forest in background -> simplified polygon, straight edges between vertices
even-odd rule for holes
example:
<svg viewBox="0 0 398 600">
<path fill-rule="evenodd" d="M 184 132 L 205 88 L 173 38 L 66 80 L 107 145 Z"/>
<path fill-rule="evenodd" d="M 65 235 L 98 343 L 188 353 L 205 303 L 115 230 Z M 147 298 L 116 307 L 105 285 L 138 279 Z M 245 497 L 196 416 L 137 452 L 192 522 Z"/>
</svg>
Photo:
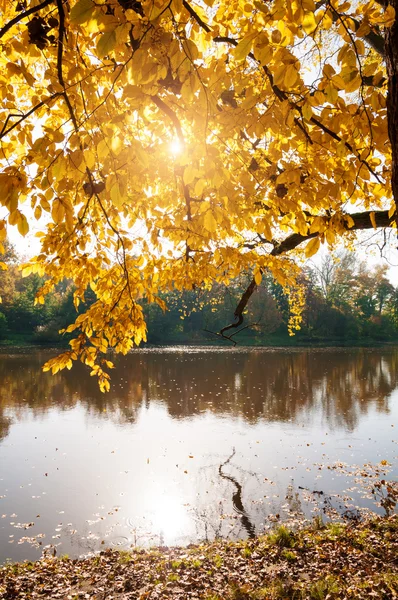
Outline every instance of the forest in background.
<svg viewBox="0 0 398 600">
<path fill-rule="evenodd" d="M 312 343 L 339 344 L 398 341 L 398 287 L 394 287 L 388 279 L 386 263 L 369 266 L 354 253 L 344 251 L 334 258 L 328 254 L 319 266 L 313 264 L 303 269 L 301 279 L 305 292 L 305 306 L 300 330 L 292 337 L 288 335 L 289 303 L 282 287 L 267 275 L 253 295 L 247 311 L 244 329 L 233 336 L 232 340 L 244 345 L 292 345 Z M 66 345 L 69 337 L 58 333 L 76 318 L 73 296 L 74 286 L 65 280 L 46 299 L 45 304 L 34 305 L 35 296 L 45 279 L 36 274 L 22 277 L 21 262 L 14 247 L 7 242 L 3 260 L 7 268 L 0 271 L 0 285 L 2 301 L 0 308 L 0 343 L 4 345 L 36 344 L 51 345 Z M 250 279 L 250 275 L 242 276 L 227 287 L 217 283 L 211 290 L 196 289 L 182 292 L 175 290 L 162 294 L 168 308 L 164 313 L 158 305 L 143 305 L 148 327 L 148 344 L 204 343 L 218 343 L 217 331 L 232 321 L 234 310 Z M 94 295 L 89 288 L 81 311 L 85 310 L 95 300 Z"/>
</svg>

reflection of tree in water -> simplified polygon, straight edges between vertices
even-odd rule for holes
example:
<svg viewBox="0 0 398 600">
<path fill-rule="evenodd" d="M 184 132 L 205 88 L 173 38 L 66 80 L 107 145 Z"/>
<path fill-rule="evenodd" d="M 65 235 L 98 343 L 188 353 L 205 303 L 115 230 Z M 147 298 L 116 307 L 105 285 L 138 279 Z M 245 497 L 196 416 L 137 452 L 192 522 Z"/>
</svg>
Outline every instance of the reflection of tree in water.
<svg viewBox="0 0 398 600">
<path fill-rule="evenodd" d="M 253 485 L 258 490 L 261 478 L 258 474 L 248 471 L 234 461 L 235 448 L 229 456 L 223 460 L 218 456 L 214 457 L 216 461 L 201 468 L 195 479 L 197 490 L 197 501 L 190 511 L 190 515 L 194 519 L 196 526 L 195 540 L 211 541 L 215 539 L 237 539 L 254 537 L 257 531 L 261 531 L 265 515 L 276 506 L 275 501 L 270 499 L 266 504 L 258 501 L 254 502 L 250 495 L 253 491 Z M 208 495 L 208 490 L 217 487 L 217 499 L 216 503 L 213 497 Z"/>
<path fill-rule="evenodd" d="M 8 435 L 10 426 L 11 420 L 4 415 L 3 416 L 2 411 L 0 408 L 0 441 Z"/>
<path fill-rule="evenodd" d="M 390 395 L 397 385 L 398 373 L 398 353 L 396 349 L 375 351 L 365 350 L 332 350 L 268 351 L 258 350 L 231 352 L 205 350 L 192 353 L 187 349 L 180 352 L 136 352 L 116 360 L 116 367 L 113 371 L 111 393 L 100 394 L 96 382 L 82 365 L 76 364 L 71 372 L 64 371 L 53 376 L 42 373 L 41 366 L 48 358 L 48 353 L 40 352 L 2 357 L 0 364 L 0 436 L 7 435 L 10 415 L 17 420 L 29 409 L 34 417 L 55 406 L 65 411 L 79 404 L 93 417 L 103 417 L 122 423 L 134 423 L 141 407 L 156 401 L 166 405 L 170 416 L 179 419 L 207 412 L 242 417 L 252 424 L 258 421 L 297 421 L 316 411 L 328 422 L 329 426 L 352 430 L 371 406 L 382 412 L 388 412 Z"/>
<path fill-rule="evenodd" d="M 19 420 L 29 411 L 33 417 L 39 417 L 53 407 L 65 412 L 78 405 L 82 405 L 90 416 L 106 416 L 122 423 L 135 422 L 137 414 L 143 400 L 147 386 L 145 379 L 145 369 L 140 369 L 138 376 L 136 370 L 129 374 L 127 379 L 125 373 L 116 371 L 113 389 L 108 395 L 100 393 L 95 378 L 90 377 L 88 371 L 80 363 L 76 364 L 71 372 L 63 371 L 53 376 L 42 372 L 42 366 L 49 357 L 48 353 L 38 352 L 30 354 L 10 355 L 3 356 L 0 362 L 0 428 L 2 424 L 4 412 L 12 410 L 12 418 Z"/>
<path fill-rule="evenodd" d="M 218 414 L 229 414 L 243 417 L 253 424 L 262 419 L 268 421 L 294 421 L 317 410 L 332 426 L 352 430 L 356 425 L 361 414 L 366 414 L 372 404 L 380 412 L 388 412 L 388 398 L 397 385 L 398 373 L 397 350 L 374 352 L 366 350 L 338 351 L 259 351 L 253 350 L 248 352 L 228 353 L 205 352 L 196 354 L 148 355 L 148 377 L 150 384 L 148 398 L 166 401 L 170 415 L 178 418 L 186 417 L 208 411 Z"/>
<path fill-rule="evenodd" d="M 242 486 L 235 477 L 231 475 L 227 475 L 223 470 L 233 457 L 235 454 L 235 447 L 232 453 L 227 460 L 220 464 L 218 472 L 220 477 L 232 483 L 235 490 L 232 495 L 232 502 L 234 510 L 240 515 L 240 519 L 243 526 L 246 531 L 249 538 L 253 538 L 255 535 L 255 528 L 248 514 L 244 508 L 242 498 Z"/>
</svg>

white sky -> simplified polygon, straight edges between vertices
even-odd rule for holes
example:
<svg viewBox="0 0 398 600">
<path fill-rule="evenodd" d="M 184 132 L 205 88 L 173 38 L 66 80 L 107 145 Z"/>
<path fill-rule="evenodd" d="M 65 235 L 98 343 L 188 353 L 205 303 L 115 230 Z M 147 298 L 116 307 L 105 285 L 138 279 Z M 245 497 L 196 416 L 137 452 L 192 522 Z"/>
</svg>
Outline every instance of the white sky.
<svg viewBox="0 0 398 600">
<path fill-rule="evenodd" d="M 383 240 L 382 233 L 378 233 L 376 237 L 372 231 L 360 232 L 358 235 L 357 256 L 360 261 L 365 261 L 370 267 L 379 264 L 387 264 L 389 268 L 387 275 L 394 287 L 398 287 L 398 240 L 393 245 L 393 232 L 391 229 L 391 242 L 387 244 L 383 251 L 383 257 L 381 257 L 380 249 Z M 27 260 L 40 252 L 40 239 L 34 236 L 36 233 L 43 230 L 43 222 L 38 222 L 33 218 L 28 221 L 31 228 L 27 236 L 23 237 L 20 235 L 16 227 L 9 227 L 8 232 L 9 240 L 13 243 L 18 254 L 23 260 Z M 316 256 L 311 257 L 310 262 L 320 265 L 322 260 L 329 252 L 326 244 L 320 248 Z"/>
</svg>

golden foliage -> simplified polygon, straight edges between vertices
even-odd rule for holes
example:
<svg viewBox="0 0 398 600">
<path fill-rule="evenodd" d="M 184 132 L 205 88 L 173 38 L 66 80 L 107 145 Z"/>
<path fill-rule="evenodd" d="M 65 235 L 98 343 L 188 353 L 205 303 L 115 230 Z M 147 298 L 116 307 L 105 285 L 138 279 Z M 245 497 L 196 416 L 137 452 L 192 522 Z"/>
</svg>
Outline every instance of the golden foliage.
<svg viewBox="0 0 398 600">
<path fill-rule="evenodd" d="M 285 288 L 292 288 L 294 326 L 298 326 L 301 301 L 295 282 L 296 266 L 278 250 L 285 237 L 297 234 L 300 242 L 313 237 L 305 248 L 306 257 L 316 253 L 321 243 L 332 245 L 355 225 L 348 206 L 371 211 L 371 225 L 376 225 L 374 211 L 393 207 L 389 183 L 390 157 L 387 126 L 385 72 L 378 42 L 382 45 L 381 28 L 393 25 L 395 14 L 391 6 L 385 9 L 373 0 L 355 2 L 299 0 L 196 2 L 181 0 L 85 0 L 3 2 L 0 9 L 1 56 L 0 60 L 1 132 L 1 203 L 7 211 L 7 221 L 26 236 L 29 221 L 37 220 L 42 227 L 41 250 L 24 272 L 40 272 L 48 277 L 36 300 L 40 304 L 55 284 L 66 277 L 76 284 L 75 305 L 82 303 L 89 286 L 98 300 L 67 329 L 77 333 L 70 350 L 45 366 L 55 372 L 79 358 L 98 376 L 102 390 L 110 388 L 104 355 L 109 347 L 123 353 L 146 338 L 146 328 L 140 303 L 143 299 L 162 305 L 161 291 L 229 281 L 244 270 L 252 269 L 257 286 L 267 268 Z"/>
</svg>

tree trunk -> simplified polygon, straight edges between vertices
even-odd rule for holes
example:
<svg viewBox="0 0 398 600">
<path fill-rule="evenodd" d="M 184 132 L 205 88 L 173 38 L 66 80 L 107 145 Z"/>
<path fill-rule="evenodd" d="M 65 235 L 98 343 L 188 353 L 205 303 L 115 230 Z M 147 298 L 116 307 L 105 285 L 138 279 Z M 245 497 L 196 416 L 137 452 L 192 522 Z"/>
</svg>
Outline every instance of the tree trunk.
<svg viewBox="0 0 398 600">
<path fill-rule="evenodd" d="M 392 27 L 386 30 L 385 43 L 386 66 L 387 70 L 388 80 L 387 112 L 388 118 L 388 132 L 391 145 L 392 159 L 391 185 L 396 208 L 395 217 L 398 231 L 398 0 L 390 0 L 389 3 L 395 10 L 395 21 Z"/>
</svg>

